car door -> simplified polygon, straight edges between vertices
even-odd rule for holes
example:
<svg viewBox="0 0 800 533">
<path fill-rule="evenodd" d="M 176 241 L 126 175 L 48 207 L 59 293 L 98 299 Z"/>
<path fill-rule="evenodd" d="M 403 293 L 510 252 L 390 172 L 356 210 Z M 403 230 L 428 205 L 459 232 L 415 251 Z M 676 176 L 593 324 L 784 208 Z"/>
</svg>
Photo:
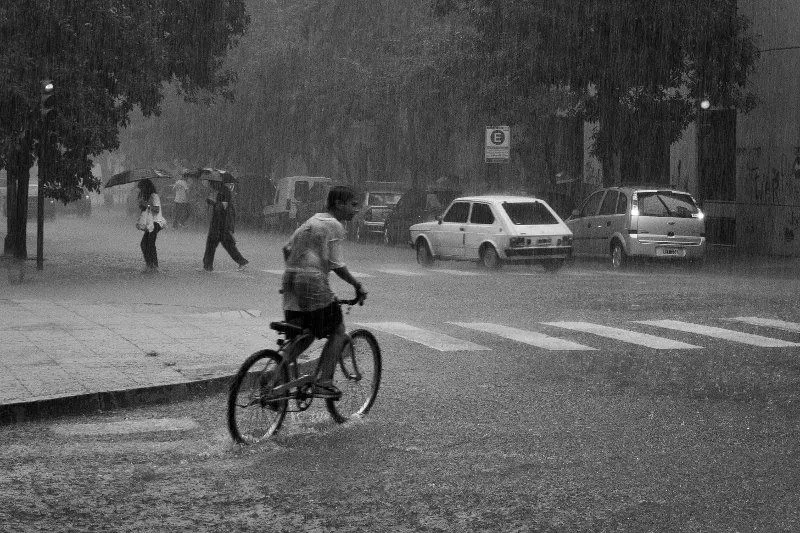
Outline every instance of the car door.
<svg viewBox="0 0 800 533">
<path fill-rule="evenodd" d="M 455 201 L 450 206 L 435 230 L 435 246 L 438 250 L 434 252 L 438 257 L 459 258 L 463 256 L 465 231 L 468 219 L 470 207 L 470 202 L 466 201 Z"/>
<path fill-rule="evenodd" d="M 497 220 L 489 203 L 477 202 L 473 202 L 469 222 L 466 227 L 464 239 L 463 256 L 466 259 L 479 259 L 479 248 L 481 243 L 490 238 L 493 234 L 497 233 L 498 227 Z"/>
<path fill-rule="evenodd" d="M 596 218 L 605 190 L 600 190 L 589 196 L 580 209 L 578 215 L 568 220 L 567 225 L 573 233 L 573 255 L 592 255 L 593 251 L 593 242 L 596 232 Z"/>
<path fill-rule="evenodd" d="M 608 190 L 605 195 L 601 204 L 596 220 L 597 224 L 595 238 L 592 243 L 592 254 L 597 255 L 603 255 L 610 252 L 610 239 L 613 232 L 614 222 L 614 218 L 620 218 L 616 213 L 616 209 L 619 195 L 619 191 L 615 190 Z"/>
</svg>

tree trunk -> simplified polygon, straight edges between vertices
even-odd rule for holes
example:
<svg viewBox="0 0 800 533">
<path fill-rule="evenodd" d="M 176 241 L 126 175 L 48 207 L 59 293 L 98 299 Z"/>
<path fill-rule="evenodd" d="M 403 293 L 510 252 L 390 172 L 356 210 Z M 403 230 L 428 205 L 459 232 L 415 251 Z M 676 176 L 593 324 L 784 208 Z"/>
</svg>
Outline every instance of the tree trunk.
<svg viewBox="0 0 800 533">
<path fill-rule="evenodd" d="M 19 151 L 12 153 L 8 159 L 7 168 L 7 234 L 5 238 L 3 255 L 21 259 L 27 259 L 26 239 L 27 235 L 27 219 L 29 172 L 31 165 L 30 151 L 28 146 L 22 146 Z"/>
<path fill-rule="evenodd" d="M 410 105 L 406 109 L 408 123 L 407 140 L 408 138 L 407 145 L 409 149 L 409 164 L 411 172 L 411 181 L 413 189 L 419 189 L 419 158 L 417 142 L 417 125 L 415 111 Z"/>
</svg>

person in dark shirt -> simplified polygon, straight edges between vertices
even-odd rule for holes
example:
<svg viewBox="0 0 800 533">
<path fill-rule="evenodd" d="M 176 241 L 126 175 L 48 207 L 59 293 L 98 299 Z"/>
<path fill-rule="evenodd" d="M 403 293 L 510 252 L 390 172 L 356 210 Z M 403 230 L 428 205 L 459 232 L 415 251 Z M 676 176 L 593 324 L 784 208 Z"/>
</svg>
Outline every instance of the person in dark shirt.
<svg viewBox="0 0 800 533">
<path fill-rule="evenodd" d="M 213 270 L 214 257 L 217 246 L 221 244 L 231 257 L 239 266 L 240 272 L 249 263 L 238 250 L 233 234 L 235 217 L 230 188 L 218 181 L 211 181 L 210 185 L 214 193 L 205 200 L 213 208 L 212 217 L 206 243 L 203 265 L 204 270 L 209 271 Z"/>
</svg>

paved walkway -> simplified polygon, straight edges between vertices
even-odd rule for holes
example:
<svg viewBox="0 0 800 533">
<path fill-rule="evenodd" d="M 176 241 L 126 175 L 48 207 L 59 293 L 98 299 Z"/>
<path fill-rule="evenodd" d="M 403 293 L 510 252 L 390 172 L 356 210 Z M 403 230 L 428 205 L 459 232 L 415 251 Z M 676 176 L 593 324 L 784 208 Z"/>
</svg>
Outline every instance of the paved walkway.
<svg viewBox="0 0 800 533">
<path fill-rule="evenodd" d="M 155 313 L 145 305 L 131 306 L 87 304 L 41 300 L 0 300 L 0 336 L 3 348 L 0 360 L 0 424 L 129 405 L 162 399 L 178 399 L 202 390 L 223 390 L 246 356 L 259 349 L 275 347 L 276 333 L 269 329 L 267 318 L 258 311 L 232 311 L 209 313 Z"/>
</svg>

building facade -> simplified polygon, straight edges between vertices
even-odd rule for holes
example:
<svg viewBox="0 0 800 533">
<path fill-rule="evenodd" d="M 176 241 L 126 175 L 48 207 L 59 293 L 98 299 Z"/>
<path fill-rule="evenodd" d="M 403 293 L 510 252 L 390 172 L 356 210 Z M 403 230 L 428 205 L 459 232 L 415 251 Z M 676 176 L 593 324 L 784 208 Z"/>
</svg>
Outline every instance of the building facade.
<svg viewBox="0 0 800 533">
<path fill-rule="evenodd" d="M 707 231 L 710 244 L 734 248 L 737 252 L 782 256 L 800 256 L 800 3 L 796 0 L 740 0 L 739 13 L 750 19 L 761 57 L 748 81 L 748 88 L 757 98 L 757 107 L 747 114 L 712 107 L 684 132 L 682 139 L 670 148 L 670 185 L 688 190 L 700 201 L 708 218 Z"/>
</svg>

